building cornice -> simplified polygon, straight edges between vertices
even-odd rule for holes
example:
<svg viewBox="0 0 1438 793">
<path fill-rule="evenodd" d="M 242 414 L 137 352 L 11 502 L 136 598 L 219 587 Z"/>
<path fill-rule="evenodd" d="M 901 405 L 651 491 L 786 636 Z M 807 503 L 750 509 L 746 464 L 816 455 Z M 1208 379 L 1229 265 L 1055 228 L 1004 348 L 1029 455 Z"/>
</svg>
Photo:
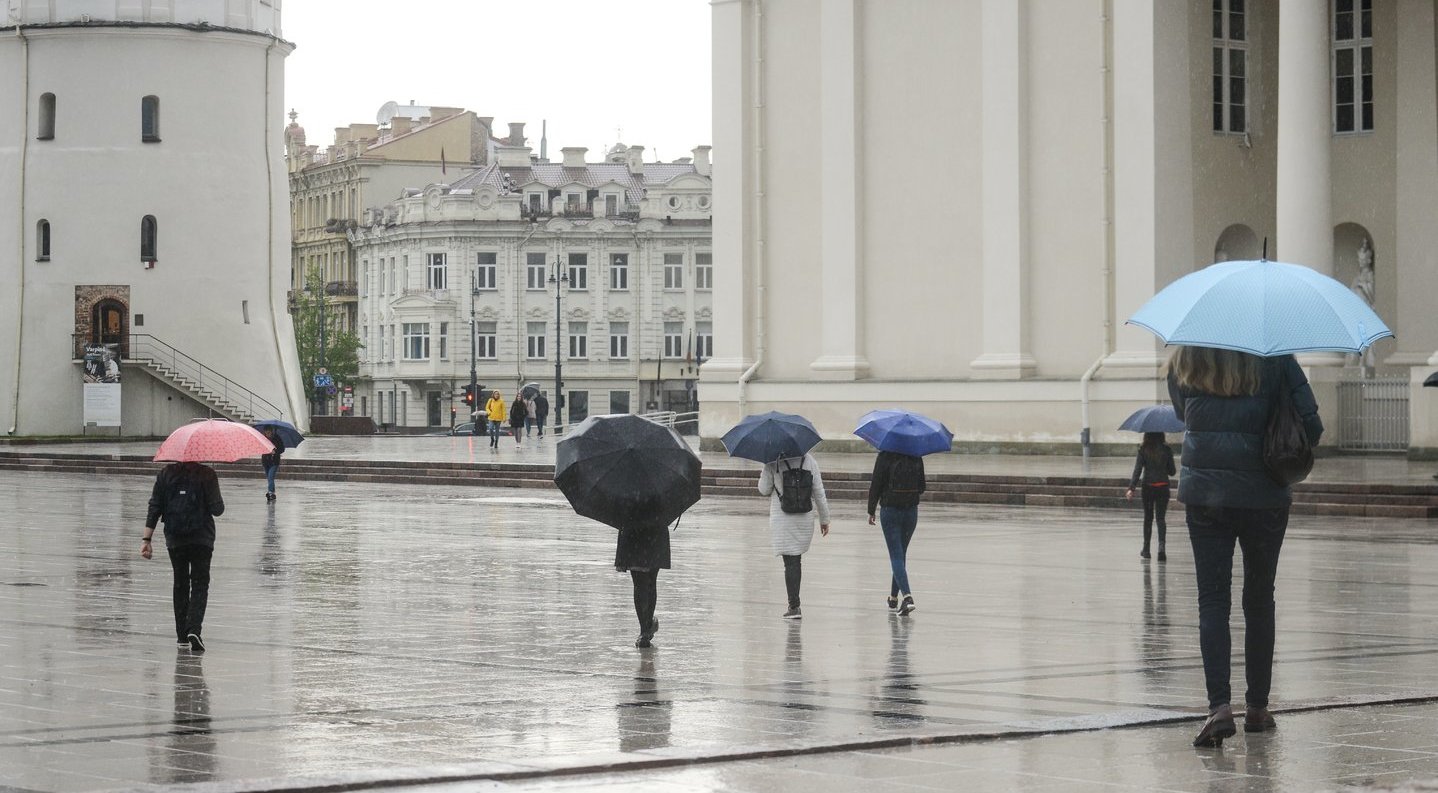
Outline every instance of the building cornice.
<svg viewBox="0 0 1438 793">
<path fill-rule="evenodd" d="M 271 43 L 277 43 L 286 56 L 293 51 L 295 44 L 266 32 L 203 24 L 112 21 L 27 24 L 19 25 L 19 29 L 27 38 L 40 39 L 51 37 L 71 37 L 77 33 L 97 33 L 125 30 L 147 35 L 189 40 L 188 33 L 202 33 L 224 38 L 238 38 L 267 46 Z M 17 25 L 0 26 L 0 34 L 13 33 Z"/>
</svg>

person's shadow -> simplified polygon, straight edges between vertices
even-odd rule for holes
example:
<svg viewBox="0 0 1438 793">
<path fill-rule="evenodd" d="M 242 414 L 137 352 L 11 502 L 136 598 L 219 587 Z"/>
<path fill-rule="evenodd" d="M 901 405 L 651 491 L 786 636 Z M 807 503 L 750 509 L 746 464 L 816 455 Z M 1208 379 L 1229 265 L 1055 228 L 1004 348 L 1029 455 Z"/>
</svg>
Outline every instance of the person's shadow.
<svg viewBox="0 0 1438 793">
<path fill-rule="evenodd" d="M 924 720 L 924 707 L 928 704 L 919 694 L 921 687 L 916 681 L 910 667 L 909 644 L 910 634 L 916 623 L 896 618 L 890 618 L 891 641 L 884 673 L 871 699 L 871 714 L 881 727 L 890 728 L 911 726 Z"/>
<path fill-rule="evenodd" d="M 654 653 L 641 653 L 638 667 L 634 675 L 633 697 L 631 701 L 617 703 L 617 726 L 619 734 L 619 747 L 621 752 L 634 752 L 668 746 L 671 742 L 672 720 L 672 702 L 663 698 L 658 686 Z"/>
<path fill-rule="evenodd" d="M 166 748 L 152 772 L 153 781 L 159 784 L 179 784 L 210 781 L 216 778 L 218 769 L 217 746 L 211 727 L 211 693 L 204 675 L 203 656 L 182 649 L 177 655 L 174 674 L 173 715 Z"/>
</svg>

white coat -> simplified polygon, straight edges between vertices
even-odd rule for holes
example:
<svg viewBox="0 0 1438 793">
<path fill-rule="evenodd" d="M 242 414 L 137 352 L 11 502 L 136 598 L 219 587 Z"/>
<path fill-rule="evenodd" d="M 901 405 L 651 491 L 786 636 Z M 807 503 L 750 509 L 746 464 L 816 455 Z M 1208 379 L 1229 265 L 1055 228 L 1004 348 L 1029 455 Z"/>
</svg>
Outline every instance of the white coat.
<svg viewBox="0 0 1438 793">
<path fill-rule="evenodd" d="M 770 527 L 772 544 L 776 555 L 801 555 L 809 549 L 814 533 L 816 515 L 820 523 L 826 524 L 830 523 L 830 512 L 819 468 L 812 455 L 805 454 L 802 458 L 790 458 L 765 465 L 760 475 L 758 489 L 761 494 L 770 496 Z M 807 513 L 792 514 L 783 512 L 780 502 L 780 495 L 782 491 L 782 473 L 786 462 L 791 467 L 802 467 L 810 471 L 813 477 L 812 498 L 814 509 Z"/>
</svg>

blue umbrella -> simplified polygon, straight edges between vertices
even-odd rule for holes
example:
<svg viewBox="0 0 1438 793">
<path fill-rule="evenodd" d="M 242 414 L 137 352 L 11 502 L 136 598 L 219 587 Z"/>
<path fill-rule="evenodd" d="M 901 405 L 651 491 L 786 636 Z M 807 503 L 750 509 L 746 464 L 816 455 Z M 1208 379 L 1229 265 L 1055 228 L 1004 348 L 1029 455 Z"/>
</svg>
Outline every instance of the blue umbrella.
<svg viewBox="0 0 1438 793">
<path fill-rule="evenodd" d="M 1182 432 L 1186 429 L 1184 423 L 1178 419 L 1172 405 L 1149 405 L 1136 411 L 1131 415 L 1120 425 L 1119 429 L 1129 431 L 1144 433 L 1151 432 L 1174 433 Z"/>
<path fill-rule="evenodd" d="M 272 428 L 287 448 L 294 448 L 304 441 L 304 437 L 296 427 L 291 423 L 276 419 L 255 422 L 252 426 L 257 429 L 263 430 L 266 426 Z"/>
<path fill-rule="evenodd" d="M 723 436 L 721 440 L 731 456 L 767 463 L 783 458 L 800 457 L 821 441 L 819 433 L 809 421 L 801 416 L 771 411 L 763 414 L 747 416 Z"/>
<path fill-rule="evenodd" d="M 1176 280 L 1154 296 L 1126 322 L 1150 330 L 1168 345 L 1206 346 L 1240 351 L 1267 357 L 1302 352 L 1328 351 L 1359 354 L 1378 339 L 1394 335 L 1365 301 L 1336 280 L 1305 266 L 1260 260 L 1217 263 Z"/>
<path fill-rule="evenodd" d="M 880 450 L 916 456 L 939 452 L 951 451 L 953 433 L 940 422 L 916 413 L 898 410 L 876 410 L 863 415 L 854 433 Z"/>
</svg>

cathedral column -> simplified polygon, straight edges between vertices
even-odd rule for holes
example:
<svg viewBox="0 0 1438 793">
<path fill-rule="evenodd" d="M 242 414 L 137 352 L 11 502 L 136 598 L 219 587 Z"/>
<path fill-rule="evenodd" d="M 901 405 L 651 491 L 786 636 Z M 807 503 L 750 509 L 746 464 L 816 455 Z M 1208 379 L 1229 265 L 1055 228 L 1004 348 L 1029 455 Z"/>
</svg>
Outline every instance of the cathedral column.
<svg viewBox="0 0 1438 793">
<path fill-rule="evenodd" d="M 1269 251 L 1276 259 L 1308 266 L 1329 276 L 1333 274 L 1331 184 L 1330 36 L 1327 0 L 1279 0 L 1277 166 L 1276 251 Z"/>
</svg>

